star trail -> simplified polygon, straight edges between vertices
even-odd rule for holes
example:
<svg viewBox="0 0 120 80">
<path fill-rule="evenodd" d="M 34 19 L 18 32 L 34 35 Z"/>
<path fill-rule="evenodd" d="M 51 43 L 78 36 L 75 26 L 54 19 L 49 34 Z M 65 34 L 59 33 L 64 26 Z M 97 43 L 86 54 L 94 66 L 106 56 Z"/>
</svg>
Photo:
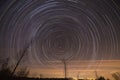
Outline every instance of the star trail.
<svg viewBox="0 0 120 80">
<path fill-rule="evenodd" d="M 30 63 L 34 63 L 38 65 L 46 65 L 53 61 L 53 62 L 58 61 L 65 60 L 69 62 L 70 61 L 85 60 L 91 61 L 100 60 L 119 60 L 120 58 L 120 36 L 119 38 L 120 30 L 120 9 L 119 7 L 114 0 L 8 0 L 4 0 L 0 2 L 0 62 L 4 61 L 6 58 L 10 58 L 10 63 L 14 65 L 15 64 L 18 57 L 22 55 L 21 51 L 25 49 L 26 45 L 30 45 L 27 49 L 26 54 L 24 57 L 25 64 Z"/>
</svg>

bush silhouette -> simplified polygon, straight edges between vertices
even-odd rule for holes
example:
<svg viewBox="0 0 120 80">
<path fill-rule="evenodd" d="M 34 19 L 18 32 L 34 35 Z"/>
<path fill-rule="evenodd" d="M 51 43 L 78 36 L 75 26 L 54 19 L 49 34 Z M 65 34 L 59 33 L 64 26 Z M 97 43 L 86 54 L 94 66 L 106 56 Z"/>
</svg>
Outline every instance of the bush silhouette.
<svg viewBox="0 0 120 80">
<path fill-rule="evenodd" d="M 27 70 L 27 67 L 23 68 L 20 69 L 17 73 L 13 75 L 12 71 L 11 71 L 11 68 L 8 66 L 8 60 L 6 61 L 1 65 L 1 69 L 0 69 L 0 80 L 13 80 L 13 78 L 17 78 L 17 80 L 19 80 L 19 77 L 24 77 L 24 78 L 27 78 L 28 75 L 29 73 L 29 70 Z M 17 77 L 18 77 L 18 78 Z M 15 80 L 16 80 L 16 79 Z"/>
<path fill-rule="evenodd" d="M 101 76 L 102 77 L 100 77 L 96 80 L 105 80 L 105 78 Z"/>
<path fill-rule="evenodd" d="M 7 79 L 11 76 L 12 73 L 9 67 L 8 66 L 8 58 L 2 65 L 0 71 L 0 77 L 2 80 Z"/>
</svg>

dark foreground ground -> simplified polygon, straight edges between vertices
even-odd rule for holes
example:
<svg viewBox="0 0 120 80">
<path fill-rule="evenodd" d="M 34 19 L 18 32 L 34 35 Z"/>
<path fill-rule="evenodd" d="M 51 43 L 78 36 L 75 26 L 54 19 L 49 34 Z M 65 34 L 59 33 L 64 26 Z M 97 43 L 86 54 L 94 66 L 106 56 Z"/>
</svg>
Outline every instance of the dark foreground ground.
<svg viewBox="0 0 120 80">
<path fill-rule="evenodd" d="M 0 80 L 74 80 L 71 78 L 65 78 L 67 79 L 63 78 L 32 78 L 20 77 L 15 77 L 11 78 L 5 77 L 7 78 L 0 78 Z"/>
</svg>

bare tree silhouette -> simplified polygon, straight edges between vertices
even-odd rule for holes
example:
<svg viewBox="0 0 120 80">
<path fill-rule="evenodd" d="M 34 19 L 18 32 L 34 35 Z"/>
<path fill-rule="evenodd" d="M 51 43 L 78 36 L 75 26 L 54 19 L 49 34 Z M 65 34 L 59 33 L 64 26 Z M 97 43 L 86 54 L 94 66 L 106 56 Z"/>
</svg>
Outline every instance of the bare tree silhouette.
<svg viewBox="0 0 120 80">
<path fill-rule="evenodd" d="M 23 50 L 20 51 L 21 55 L 22 54 L 19 59 L 16 65 L 15 66 L 15 67 L 12 72 L 11 76 L 13 76 L 15 72 L 21 61 L 25 55 L 28 49 L 32 43 L 34 41 L 30 41 L 30 43 L 27 43 L 23 49 Z"/>
<path fill-rule="evenodd" d="M 11 73 L 12 73 L 8 65 L 9 58 L 7 58 L 5 62 L 1 65 L 0 74 L 0 79 L 4 79 L 3 80 L 9 77 L 10 77 Z"/>
</svg>

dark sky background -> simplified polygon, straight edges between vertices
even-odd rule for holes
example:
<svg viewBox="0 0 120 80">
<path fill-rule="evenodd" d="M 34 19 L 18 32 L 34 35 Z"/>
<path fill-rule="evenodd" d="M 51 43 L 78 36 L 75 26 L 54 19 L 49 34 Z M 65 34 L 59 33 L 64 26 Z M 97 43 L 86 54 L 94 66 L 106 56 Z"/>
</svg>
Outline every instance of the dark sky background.
<svg viewBox="0 0 120 80">
<path fill-rule="evenodd" d="M 16 64 L 17 59 L 18 60 L 22 53 L 21 53 L 25 48 L 26 50 L 27 50 L 22 62 L 32 63 L 43 64 L 49 63 L 49 61 L 54 61 L 65 60 L 69 61 L 76 60 L 120 60 L 120 10 L 119 3 L 115 0 L 60 0 L 0 0 L 0 63 L 3 63 L 8 57 L 11 64 L 11 65 Z M 29 44 L 29 46 L 27 49 L 26 48 Z"/>
</svg>

